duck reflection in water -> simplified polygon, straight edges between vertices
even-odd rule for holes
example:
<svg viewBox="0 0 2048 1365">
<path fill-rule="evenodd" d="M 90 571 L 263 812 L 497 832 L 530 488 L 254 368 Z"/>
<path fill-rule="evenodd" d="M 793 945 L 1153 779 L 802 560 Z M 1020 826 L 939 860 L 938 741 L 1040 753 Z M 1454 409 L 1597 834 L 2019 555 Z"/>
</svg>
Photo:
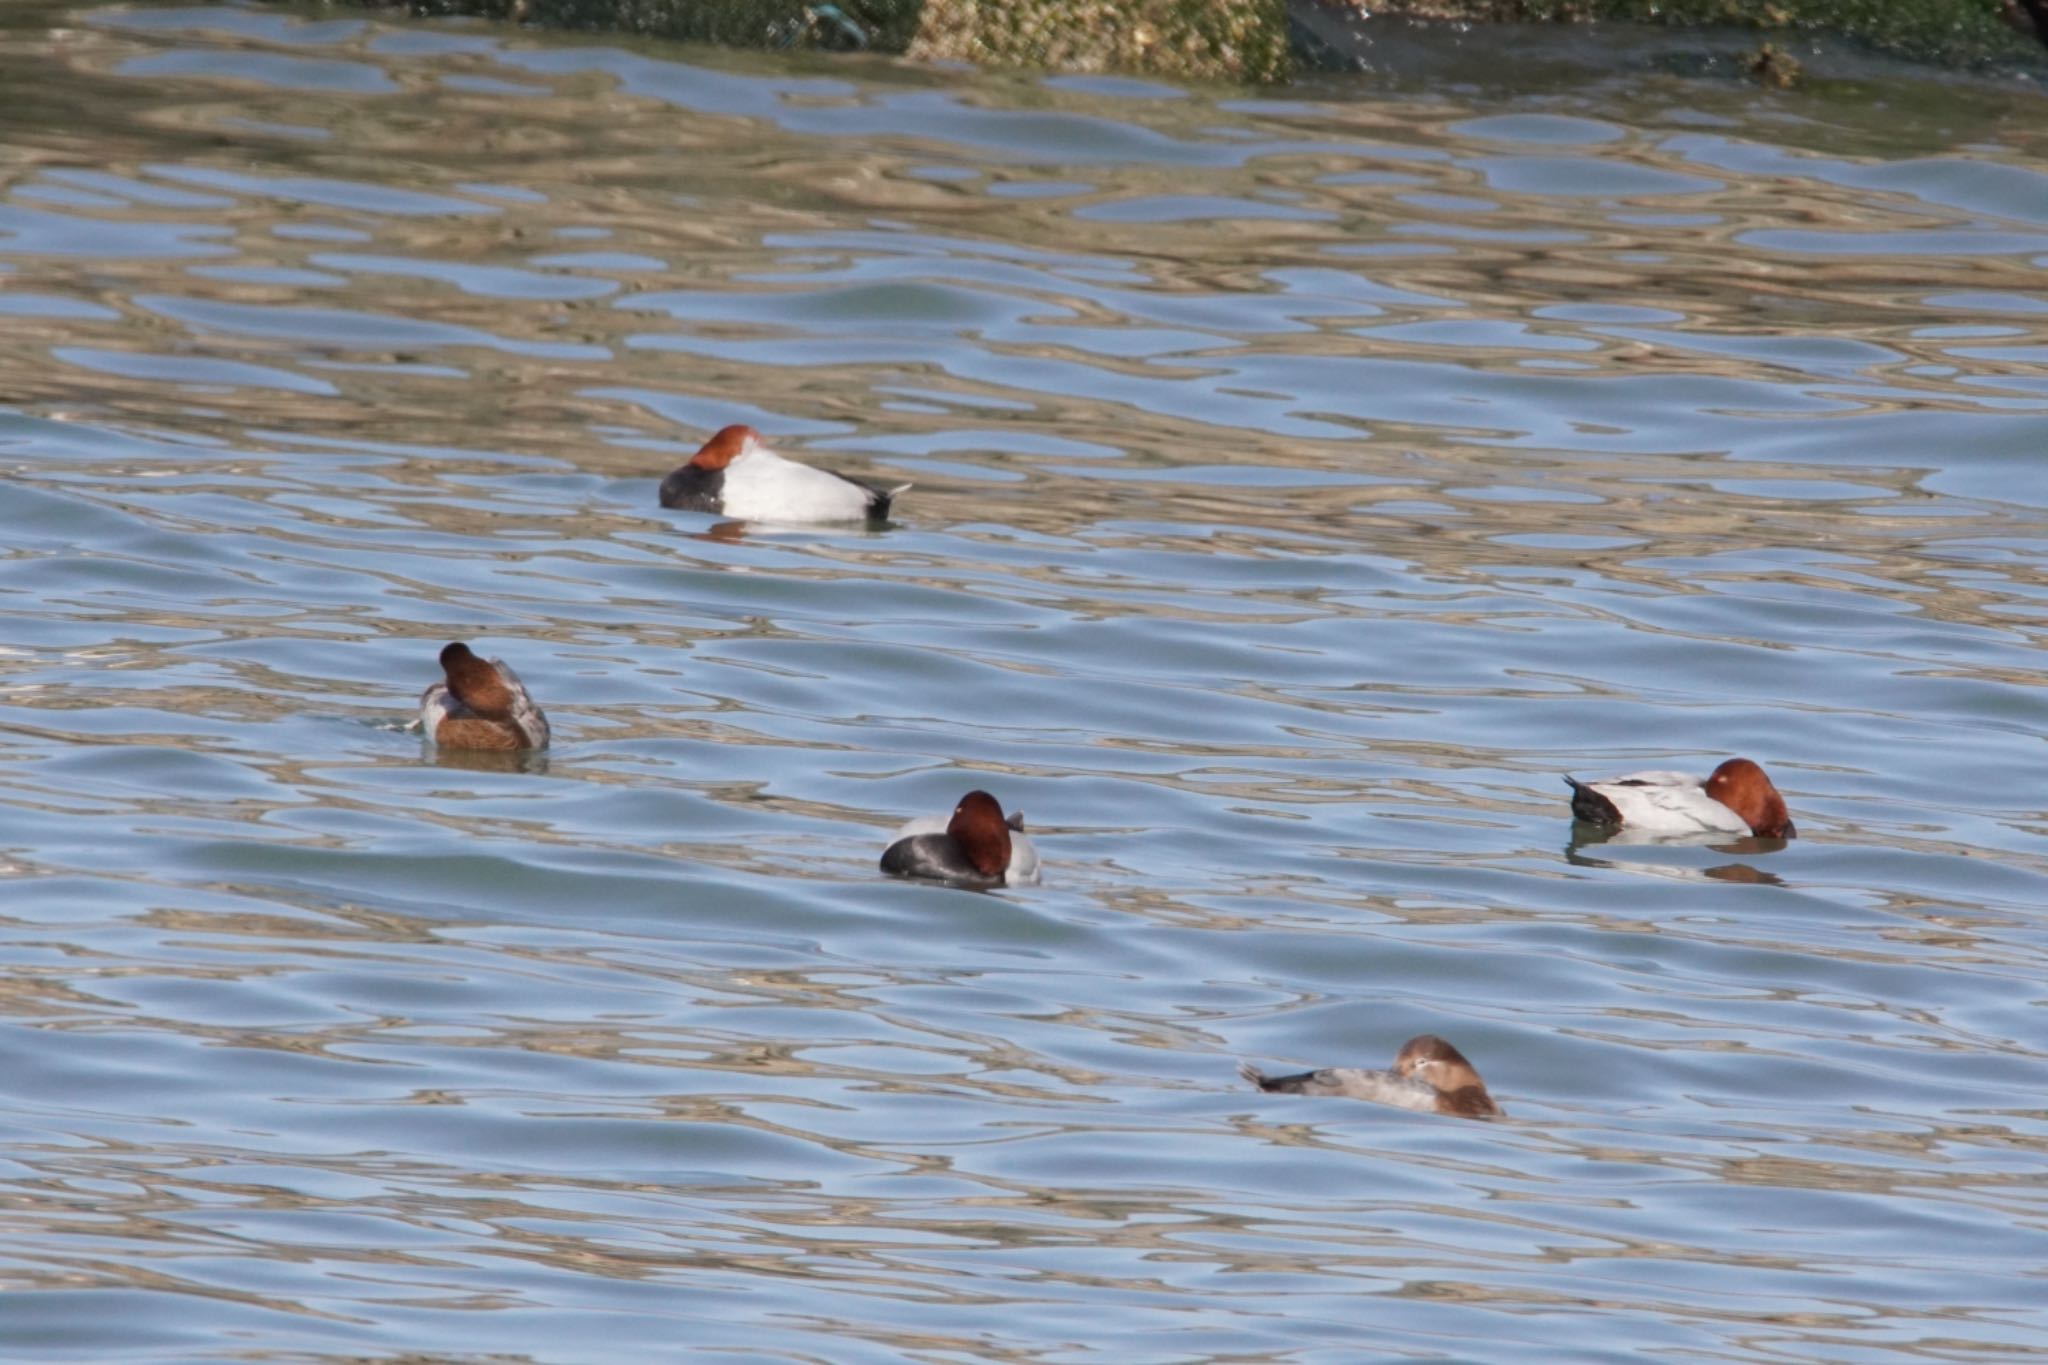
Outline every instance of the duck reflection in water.
<svg viewBox="0 0 2048 1365">
<path fill-rule="evenodd" d="M 878 537 L 887 533 L 882 526 L 874 525 L 848 527 L 827 525 L 812 527 L 725 519 L 715 522 L 703 530 L 684 533 L 691 538 L 720 544 L 737 545 L 750 539 L 760 542 L 778 534 L 784 537 L 792 535 L 807 536 L 813 540 L 820 535 Z"/>
<path fill-rule="evenodd" d="M 1741 883 L 1780 886 L 1785 884 L 1781 877 L 1744 861 L 1707 867 L 1688 866 L 1674 862 L 1649 862 L 1633 859 L 1590 856 L 1586 851 L 1604 845 L 1620 848 L 1698 849 L 1739 857 L 1753 857 L 1778 852 L 1789 846 L 1785 839 L 1754 836 L 1701 836 L 1689 840 L 1670 837 L 1656 839 L 1578 822 L 1573 828 L 1573 837 L 1563 850 L 1565 861 L 1572 866 L 1633 871 L 1684 880 L 1703 879 Z"/>
<path fill-rule="evenodd" d="M 481 772 L 544 774 L 549 771 L 550 757 L 548 752 L 537 750 L 497 751 L 492 750 L 454 749 L 435 746 L 430 755 L 434 766 L 447 769 Z"/>
</svg>

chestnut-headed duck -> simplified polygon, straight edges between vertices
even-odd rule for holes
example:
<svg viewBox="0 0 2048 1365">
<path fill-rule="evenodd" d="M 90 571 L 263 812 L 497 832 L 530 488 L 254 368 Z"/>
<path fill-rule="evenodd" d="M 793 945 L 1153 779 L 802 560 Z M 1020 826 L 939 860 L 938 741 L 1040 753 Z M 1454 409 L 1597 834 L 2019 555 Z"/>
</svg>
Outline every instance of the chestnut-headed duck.
<svg viewBox="0 0 2048 1365">
<path fill-rule="evenodd" d="M 891 875 L 938 880 L 957 886 L 980 889 L 1038 883 L 1040 876 L 1040 857 L 1025 831 L 1022 813 L 1005 814 L 994 796 L 978 790 L 965 794 L 949 817 L 918 817 L 904 823 L 880 858 L 880 868 Z"/>
<path fill-rule="evenodd" d="M 659 499 L 663 507 L 710 512 L 745 521 L 783 522 L 885 521 L 894 497 L 911 487 L 908 482 L 886 490 L 785 458 L 769 447 L 754 427 L 735 424 L 723 428 L 706 441 L 690 461 L 670 474 L 661 485 Z"/>
<path fill-rule="evenodd" d="M 493 750 L 544 749 L 550 742 L 550 727 L 542 710 L 534 703 L 514 671 L 500 659 L 485 660 L 473 653 L 464 642 L 449 643 L 439 654 L 446 681 L 430 684 L 421 695 L 420 722 L 424 734 L 442 748 Z"/>
<path fill-rule="evenodd" d="M 1744 757 L 1725 760 L 1704 780 L 1689 774 L 1665 771 L 1648 771 L 1584 782 L 1567 776 L 1575 818 L 1590 823 L 1648 834 L 1675 835 L 1727 834 L 1789 839 L 1797 835 L 1783 798 L 1760 765 Z"/>
<path fill-rule="evenodd" d="M 1263 1091 L 1363 1099 L 1417 1110 L 1472 1118 L 1501 1116 L 1503 1112 L 1493 1100 L 1475 1068 L 1453 1045 L 1435 1034 L 1413 1036 L 1403 1045 L 1390 1070 L 1338 1067 L 1285 1076 L 1268 1076 L 1251 1063 L 1240 1063 L 1240 1074 Z"/>
</svg>

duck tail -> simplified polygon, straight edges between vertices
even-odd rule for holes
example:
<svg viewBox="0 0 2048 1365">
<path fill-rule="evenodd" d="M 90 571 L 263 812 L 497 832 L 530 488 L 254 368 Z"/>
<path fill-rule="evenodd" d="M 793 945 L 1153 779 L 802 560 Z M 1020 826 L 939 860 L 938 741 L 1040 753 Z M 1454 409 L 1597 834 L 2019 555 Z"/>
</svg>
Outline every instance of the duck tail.
<svg viewBox="0 0 2048 1365">
<path fill-rule="evenodd" d="M 884 520 L 889 516 L 894 498 L 914 487 L 910 481 L 886 489 L 871 488 L 870 518 L 874 520 Z"/>
</svg>

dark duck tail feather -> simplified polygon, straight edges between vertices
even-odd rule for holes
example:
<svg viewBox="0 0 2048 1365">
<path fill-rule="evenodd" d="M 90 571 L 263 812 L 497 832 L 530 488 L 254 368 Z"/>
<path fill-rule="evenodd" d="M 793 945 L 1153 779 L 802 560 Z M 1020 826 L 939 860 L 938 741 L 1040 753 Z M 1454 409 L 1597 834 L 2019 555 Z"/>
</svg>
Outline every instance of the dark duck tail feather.
<svg viewBox="0 0 2048 1365">
<path fill-rule="evenodd" d="M 1575 818 L 1589 823 L 1603 825 L 1619 825 L 1622 821 L 1621 813 L 1610 799 L 1587 784 L 1567 775 L 1564 780 L 1572 790 L 1571 807 Z"/>
</svg>

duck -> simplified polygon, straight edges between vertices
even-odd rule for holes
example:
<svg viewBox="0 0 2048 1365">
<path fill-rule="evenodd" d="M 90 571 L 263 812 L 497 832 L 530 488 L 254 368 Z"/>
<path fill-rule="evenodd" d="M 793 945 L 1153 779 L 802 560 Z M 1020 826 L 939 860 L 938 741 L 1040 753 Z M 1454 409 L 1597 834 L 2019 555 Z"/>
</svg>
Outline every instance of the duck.
<svg viewBox="0 0 2048 1365">
<path fill-rule="evenodd" d="M 706 441 L 689 462 L 669 474 L 659 489 L 661 507 L 711 512 L 739 520 L 788 523 L 859 521 L 878 523 L 887 519 L 894 498 L 912 486 L 909 482 L 885 489 L 788 459 L 770 448 L 756 429 L 743 423 L 724 427 Z"/>
<path fill-rule="evenodd" d="M 1471 1118 L 1487 1118 L 1504 1116 L 1474 1067 L 1456 1047 L 1436 1034 L 1421 1034 L 1406 1041 L 1388 1070 L 1335 1067 L 1286 1076 L 1270 1076 L 1249 1062 L 1240 1063 L 1239 1073 L 1261 1091 L 1362 1099 L 1415 1110 Z"/>
<path fill-rule="evenodd" d="M 1796 837 L 1796 829 L 1783 798 L 1759 763 L 1739 756 L 1720 763 L 1706 779 L 1672 771 L 1645 771 L 1583 782 L 1568 775 L 1574 817 L 1587 823 L 1650 834 L 1677 835 L 1721 834 L 1786 839 Z"/>
<path fill-rule="evenodd" d="M 455 749 L 504 750 L 546 749 L 550 741 L 550 726 L 542 710 L 535 704 L 515 672 L 501 659 L 483 660 L 465 642 L 449 643 L 438 656 L 446 678 L 429 685 L 421 695 L 419 721 L 423 734 L 439 747 Z"/>
<path fill-rule="evenodd" d="M 995 796 L 977 789 L 963 796 L 949 817 L 928 816 L 914 818 L 900 827 L 880 858 L 881 870 L 895 876 L 942 881 L 955 886 L 977 889 L 1034 884 L 1040 880 L 1040 859 L 1034 844 L 1025 833 L 1022 813 L 1013 812 L 1006 816 Z"/>
</svg>

